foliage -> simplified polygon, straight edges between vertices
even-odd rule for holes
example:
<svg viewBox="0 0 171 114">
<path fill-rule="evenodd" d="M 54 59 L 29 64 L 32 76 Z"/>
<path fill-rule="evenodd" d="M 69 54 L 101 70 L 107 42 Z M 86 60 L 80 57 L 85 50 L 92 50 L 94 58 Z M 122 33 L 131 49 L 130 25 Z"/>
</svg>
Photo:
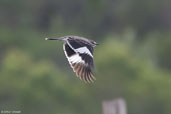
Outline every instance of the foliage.
<svg viewBox="0 0 171 114">
<path fill-rule="evenodd" d="M 128 109 L 128 114 L 171 114 L 171 96 L 171 70 L 171 34 L 170 27 L 171 27 L 169 14 L 170 8 L 169 6 L 170 0 L 159 1 L 147 0 L 142 1 L 134 0 L 126 1 L 122 0 L 118 1 L 103 0 L 71 1 L 62 0 L 54 1 L 56 0 L 18 1 L 2 0 L 0 3 L 0 65 L 0 110 L 20 110 L 25 114 L 57 114 L 98 114 L 102 113 L 101 104 L 103 100 L 122 97 L 126 100 Z M 96 41 L 101 44 L 95 48 L 94 55 L 96 68 L 94 73 L 97 80 L 92 84 L 86 84 L 77 78 L 70 67 L 64 55 L 61 42 L 49 41 L 44 40 L 45 37 L 57 37 L 71 34 L 74 35 L 84 36 Z"/>
</svg>

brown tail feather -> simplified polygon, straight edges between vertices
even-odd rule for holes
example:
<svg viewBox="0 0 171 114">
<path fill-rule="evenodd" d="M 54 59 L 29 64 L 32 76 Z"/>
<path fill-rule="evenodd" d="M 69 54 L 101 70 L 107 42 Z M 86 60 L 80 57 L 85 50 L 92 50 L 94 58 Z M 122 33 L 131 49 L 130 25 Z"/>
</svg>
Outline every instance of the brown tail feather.
<svg viewBox="0 0 171 114">
<path fill-rule="evenodd" d="M 81 76 L 82 81 L 83 80 L 85 72 L 85 67 L 83 67 L 82 73 Z"/>
</svg>

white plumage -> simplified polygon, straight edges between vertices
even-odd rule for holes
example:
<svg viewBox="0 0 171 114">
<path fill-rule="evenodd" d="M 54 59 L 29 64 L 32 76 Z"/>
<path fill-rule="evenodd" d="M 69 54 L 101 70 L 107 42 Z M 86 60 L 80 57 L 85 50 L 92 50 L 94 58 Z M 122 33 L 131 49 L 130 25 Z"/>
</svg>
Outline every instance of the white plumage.
<svg viewBox="0 0 171 114">
<path fill-rule="evenodd" d="M 78 48 L 74 50 L 78 53 L 82 53 L 83 54 L 84 53 L 89 54 L 92 58 L 93 56 L 89 50 L 88 51 L 87 47 L 80 47 L 82 48 Z"/>
</svg>

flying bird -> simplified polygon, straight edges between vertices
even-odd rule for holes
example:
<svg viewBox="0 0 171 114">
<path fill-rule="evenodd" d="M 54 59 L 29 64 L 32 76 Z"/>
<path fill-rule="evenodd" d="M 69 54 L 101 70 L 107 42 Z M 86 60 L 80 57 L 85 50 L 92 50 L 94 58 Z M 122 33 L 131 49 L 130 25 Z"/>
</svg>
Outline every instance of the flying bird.
<svg viewBox="0 0 171 114">
<path fill-rule="evenodd" d="M 63 48 L 65 55 L 69 62 L 69 63 L 73 70 L 80 79 L 90 83 L 90 82 L 94 82 L 95 78 L 96 79 L 93 75 L 93 74 L 92 70 L 94 69 L 93 50 L 93 48 L 97 45 L 99 44 L 92 40 L 82 37 L 78 36 L 63 36 L 65 37 L 55 38 L 45 38 L 45 40 L 59 40 L 64 41 Z"/>
</svg>

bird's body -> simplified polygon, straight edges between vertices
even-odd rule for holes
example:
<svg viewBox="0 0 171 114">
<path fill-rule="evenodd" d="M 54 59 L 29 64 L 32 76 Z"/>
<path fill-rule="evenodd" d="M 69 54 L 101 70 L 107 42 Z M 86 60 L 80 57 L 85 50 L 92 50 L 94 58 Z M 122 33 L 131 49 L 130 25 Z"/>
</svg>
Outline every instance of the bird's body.
<svg viewBox="0 0 171 114">
<path fill-rule="evenodd" d="M 96 79 L 95 78 L 92 73 L 92 69 L 94 68 L 93 53 L 93 47 L 94 47 L 98 44 L 95 41 L 86 39 L 86 38 L 81 37 L 77 36 L 63 36 L 65 37 L 57 38 L 47 38 L 44 40 L 60 40 L 64 41 L 63 47 L 64 51 L 65 54 L 73 70 L 80 79 L 82 79 L 86 82 L 92 82 Z"/>
</svg>

